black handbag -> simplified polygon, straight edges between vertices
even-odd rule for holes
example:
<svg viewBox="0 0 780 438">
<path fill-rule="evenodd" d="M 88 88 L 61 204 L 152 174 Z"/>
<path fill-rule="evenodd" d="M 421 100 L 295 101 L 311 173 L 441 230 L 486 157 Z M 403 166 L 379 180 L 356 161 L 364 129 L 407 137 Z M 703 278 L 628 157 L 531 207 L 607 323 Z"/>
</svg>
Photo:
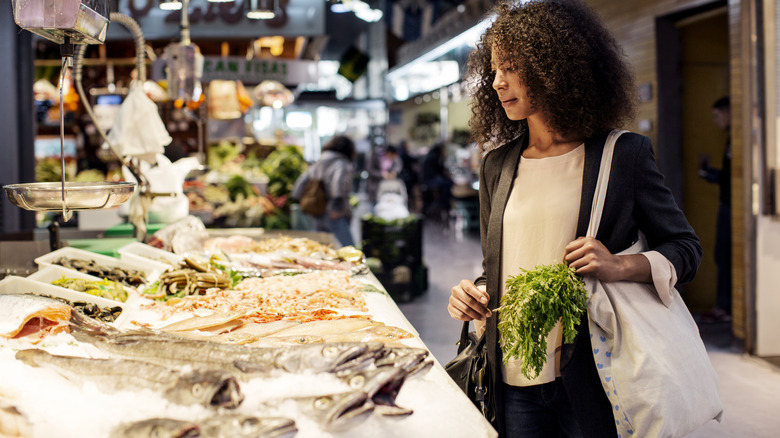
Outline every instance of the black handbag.
<svg viewBox="0 0 780 438">
<path fill-rule="evenodd" d="M 445 369 L 449 375 L 481 412 L 490 423 L 495 425 L 496 412 L 493 392 L 494 386 L 486 348 L 484 335 L 477 339 L 475 332 L 469 332 L 469 322 L 465 321 L 462 329 L 456 357 L 445 365 Z"/>
</svg>

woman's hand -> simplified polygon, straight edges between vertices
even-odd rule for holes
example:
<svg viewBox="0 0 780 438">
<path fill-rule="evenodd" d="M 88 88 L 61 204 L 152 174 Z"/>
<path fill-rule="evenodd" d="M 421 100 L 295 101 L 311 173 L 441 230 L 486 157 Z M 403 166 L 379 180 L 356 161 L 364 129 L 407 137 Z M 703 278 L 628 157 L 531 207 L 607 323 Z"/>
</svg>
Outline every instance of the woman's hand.
<svg viewBox="0 0 780 438">
<path fill-rule="evenodd" d="M 592 237 L 580 237 L 567 245 L 565 249 L 564 260 L 570 266 L 574 268 L 578 274 L 594 276 L 600 280 L 609 282 L 626 280 L 647 282 L 652 281 L 651 267 L 647 258 L 641 254 L 621 255 L 614 255 L 598 240 Z"/>
<path fill-rule="evenodd" d="M 457 320 L 464 321 L 469 321 L 474 320 L 483 321 L 493 313 L 486 307 L 489 301 L 489 296 L 483 287 L 477 287 L 469 280 L 462 280 L 459 284 L 453 287 L 451 296 L 449 300 L 448 311 L 451 317 Z"/>
</svg>

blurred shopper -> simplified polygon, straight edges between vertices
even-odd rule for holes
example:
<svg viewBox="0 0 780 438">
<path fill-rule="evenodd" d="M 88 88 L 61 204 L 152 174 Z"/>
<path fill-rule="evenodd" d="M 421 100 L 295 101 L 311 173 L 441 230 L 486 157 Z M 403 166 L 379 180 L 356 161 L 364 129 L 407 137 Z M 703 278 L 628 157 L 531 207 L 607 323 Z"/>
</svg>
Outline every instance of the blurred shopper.
<svg viewBox="0 0 780 438">
<path fill-rule="evenodd" d="M 716 307 L 710 312 L 701 315 L 702 322 L 726 322 L 731 320 L 732 280 L 731 251 L 732 247 L 731 232 L 731 158 L 730 135 L 723 150 L 721 169 L 710 167 L 709 156 L 705 156 L 700 160 L 699 175 L 709 182 L 719 186 L 719 205 L 716 222 L 716 230 L 714 254 L 717 268 L 717 282 Z M 712 110 L 714 123 L 723 131 L 730 134 L 730 104 L 729 97 L 722 97 L 713 104 Z"/>
<path fill-rule="evenodd" d="M 657 170 L 650 139 L 632 132 L 621 135 L 615 148 L 610 183 L 597 238 L 585 237 L 604 144 L 608 133 L 633 117 L 635 105 L 633 78 L 617 43 L 592 10 L 578 0 L 533 1 L 497 5 L 496 18 L 469 58 L 469 73 L 474 85 L 471 126 L 481 148 L 490 150 L 482 161 L 479 186 L 483 272 L 475 281 L 463 280 L 452 289 L 448 310 L 452 318 L 463 321 L 474 320 L 479 333 L 485 333 L 494 380 L 499 434 L 510 437 L 617 437 L 613 408 L 601 384 L 594 361 L 586 315 L 578 326 L 578 334 L 572 344 L 562 344 L 560 324 L 549 333 L 547 363 L 535 379 L 524 377 L 518 359 L 503 364 L 499 345 L 496 310 L 508 277 L 518 275 L 525 268 L 565 261 L 581 275 L 612 281 L 626 280 L 669 284 L 689 282 L 695 274 L 703 252 L 698 239 Z M 651 251 L 641 254 L 615 255 L 635 242 L 638 230 L 646 235 Z M 652 266 L 663 266 L 667 276 L 654 279 Z"/>
<path fill-rule="evenodd" d="M 354 245 L 354 239 L 351 232 L 350 223 L 352 213 L 349 201 L 353 186 L 354 160 L 356 155 L 354 142 L 348 137 L 342 135 L 336 136 L 323 146 L 321 158 L 303 173 L 295 183 L 292 194 L 293 199 L 301 199 L 307 182 L 313 177 L 324 181 L 327 200 L 325 213 L 319 216 L 312 216 L 313 229 L 317 231 L 332 232 L 342 246 Z"/>
<path fill-rule="evenodd" d="M 439 219 L 445 219 L 449 213 L 452 196 L 452 188 L 454 184 L 445 164 L 446 158 L 446 148 L 445 144 L 441 142 L 437 142 L 430 149 L 424 158 L 422 166 L 422 184 L 423 212 L 427 217 Z"/>
<path fill-rule="evenodd" d="M 380 183 L 384 180 L 389 179 L 396 179 L 402 169 L 402 164 L 401 159 L 395 146 L 390 145 L 384 148 L 376 148 L 369 157 L 366 169 L 368 173 L 367 192 L 369 199 L 373 207 L 377 202 L 377 195 Z"/>
<path fill-rule="evenodd" d="M 415 158 L 410 155 L 408 149 L 406 140 L 402 140 L 398 146 L 398 152 L 402 165 L 399 177 L 403 182 L 406 188 L 408 205 L 409 211 L 416 211 L 417 201 L 417 196 L 416 192 L 418 180 L 419 180 Z"/>
</svg>

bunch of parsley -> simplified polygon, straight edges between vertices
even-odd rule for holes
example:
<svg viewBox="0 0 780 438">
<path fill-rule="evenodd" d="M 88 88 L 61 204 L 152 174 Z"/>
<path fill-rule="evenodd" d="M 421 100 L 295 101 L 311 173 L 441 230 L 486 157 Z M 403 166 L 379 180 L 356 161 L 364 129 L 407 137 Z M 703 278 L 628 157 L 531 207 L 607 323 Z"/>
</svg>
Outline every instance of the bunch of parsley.
<svg viewBox="0 0 780 438">
<path fill-rule="evenodd" d="M 512 358 L 518 358 L 521 362 L 521 369 L 524 375 L 530 379 L 536 377 L 543 368 L 547 354 L 547 336 L 558 321 L 562 323 L 564 342 L 570 343 L 574 340 L 581 317 L 587 310 L 587 294 L 584 283 L 573 268 L 561 263 L 550 265 L 541 265 L 532 270 L 521 269 L 520 274 L 507 280 L 505 293 L 501 299 L 498 327 L 500 335 L 504 364 Z"/>
</svg>

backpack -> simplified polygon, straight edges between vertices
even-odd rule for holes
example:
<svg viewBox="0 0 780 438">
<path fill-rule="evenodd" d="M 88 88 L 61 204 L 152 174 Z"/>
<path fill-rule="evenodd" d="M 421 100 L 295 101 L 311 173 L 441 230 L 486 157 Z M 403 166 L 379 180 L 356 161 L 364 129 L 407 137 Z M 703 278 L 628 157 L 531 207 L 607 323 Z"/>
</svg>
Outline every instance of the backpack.
<svg viewBox="0 0 780 438">
<path fill-rule="evenodd" d="M 328 200 L 324 182 L 318 178 L 311 178 L 306 183 L 303 190 L 301 198 L 299 201 L 301 210 L 302 212 L 312 216 L 320 216 L 325 213 Z"/>
</svg>

